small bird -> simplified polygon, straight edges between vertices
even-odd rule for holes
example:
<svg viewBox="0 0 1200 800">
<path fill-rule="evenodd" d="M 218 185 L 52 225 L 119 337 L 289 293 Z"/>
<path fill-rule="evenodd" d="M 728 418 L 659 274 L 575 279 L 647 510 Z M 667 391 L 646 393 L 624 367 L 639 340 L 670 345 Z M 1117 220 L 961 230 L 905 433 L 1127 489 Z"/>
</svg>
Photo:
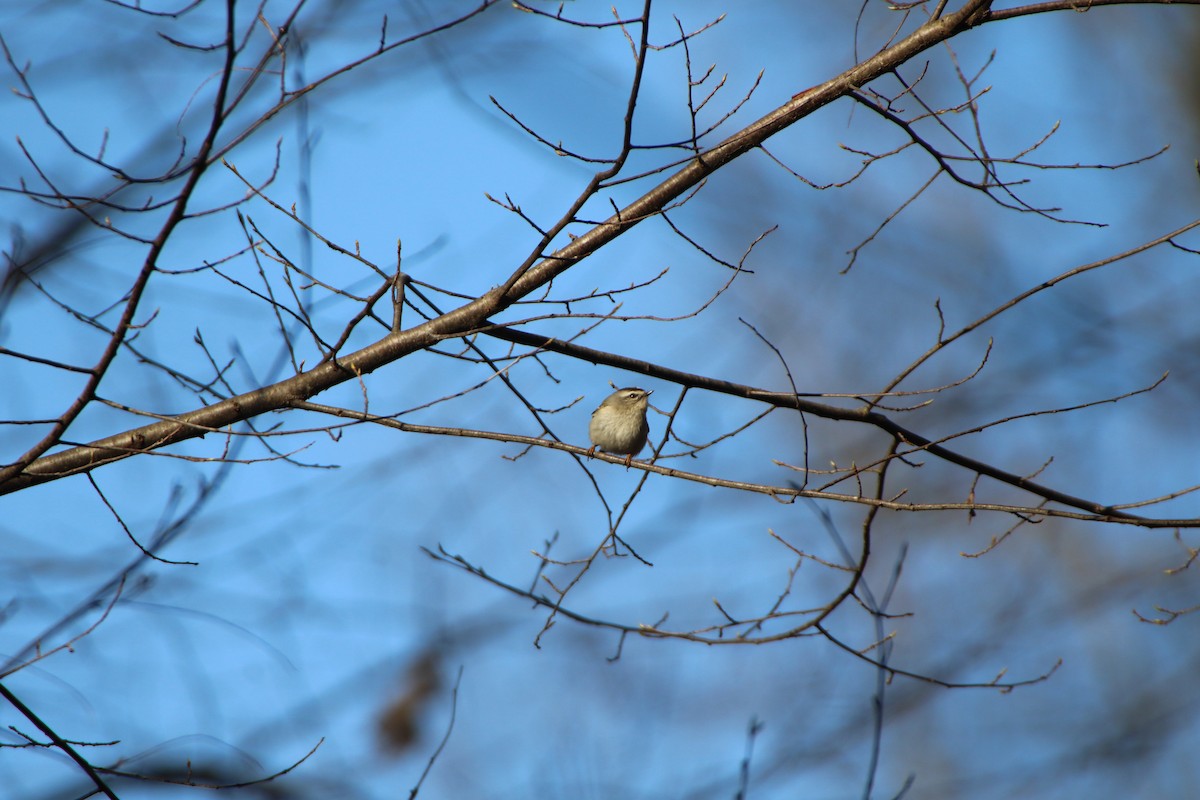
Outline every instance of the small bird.
<svg viewBox="0 0 1200 800">
<path fill-rule="evenodd" d="M 589 457 L 593 456 L 597 448 L 608 453 L 625 456 L 626 467 L 630 465 L 633 457 L 643 449 L 647 441 L 649 428 L 646 416 L 649 397 L 652 391 L 634 387 L 621 388 L 607 397 L 593 413 L 589 426 L 589 437 L 593 445 L 588 452 Z"/>
</svg>

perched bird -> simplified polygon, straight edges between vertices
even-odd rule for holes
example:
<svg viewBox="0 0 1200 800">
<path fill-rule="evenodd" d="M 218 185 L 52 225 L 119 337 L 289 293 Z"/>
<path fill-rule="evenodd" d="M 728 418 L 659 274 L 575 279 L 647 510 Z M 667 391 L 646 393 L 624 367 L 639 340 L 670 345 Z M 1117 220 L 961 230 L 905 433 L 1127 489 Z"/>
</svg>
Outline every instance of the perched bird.
<svg viewBox="0 0 1200 800">
<path fill-rule="evenodd" d="M 617 455 L 625 455 L 625 466 L 631 465 L 632 457 L 643 449 L 647 441 L 649 428 L 646 416 L 650 391 L 635 387 L 621 388 L 607 397 L 593 413 L 589 426 L 589 437 L 593 445 L 588 452 L 590 458 L 598 448 L 605 452 Z"/>
</svg>

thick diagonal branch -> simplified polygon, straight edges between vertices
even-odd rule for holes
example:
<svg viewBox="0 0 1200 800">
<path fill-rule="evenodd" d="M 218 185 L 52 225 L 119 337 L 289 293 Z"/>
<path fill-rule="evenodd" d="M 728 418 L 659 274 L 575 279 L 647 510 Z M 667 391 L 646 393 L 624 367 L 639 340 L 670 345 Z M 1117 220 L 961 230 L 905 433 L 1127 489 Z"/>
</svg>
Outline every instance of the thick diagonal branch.
<svg viewBox="0 0 1200 800">
<path fill-rule="evenodd" d="M 761 119 L 697 157 L 651 191 L 524 273 L 505 292 L 499 287 L 453 311 L 411 329 L 392 334 L 352 354 L 322 364 L 301 375 L 162 421 L 37 459 L 17 475 L 0 484 L 0 495 L 82 472 L 147 451 L 199 437 L 312 396 L 444 340 L 465 335 L 485 325 L 485 321 L 546 284 L 641 221 L 651 217 L 720 168 L 812 112 L 853 91 L 931 47 L 977 23 L 976 13 L 990 5 L 990 0 L 969 0 L 958 12 L 926 24 L 900 42 L 833 79 L 800 94 Z"/>
</svg>

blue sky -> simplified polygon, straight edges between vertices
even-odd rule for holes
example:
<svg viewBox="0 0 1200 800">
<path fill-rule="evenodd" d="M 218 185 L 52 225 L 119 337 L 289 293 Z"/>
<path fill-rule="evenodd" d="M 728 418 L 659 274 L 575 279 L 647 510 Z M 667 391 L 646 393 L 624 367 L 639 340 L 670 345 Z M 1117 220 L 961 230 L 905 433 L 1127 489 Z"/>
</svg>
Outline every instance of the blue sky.
<svg viewBox="0 0 1200 800">
<path fill-rule="evenodd" d="M 752 797 L 861 797 L 871 746 L 872 670 L 818 636 L 752 648 L 657 641 L 617 635 L 562 619 L 533 646 L 547 613 L 423 554 L 439 545 L 519 587 L 532 582 L 540 554 L 581 559 L 603 540 L 609 520 L 585 472 L 561 452 L 489 442 L 350 425 L 335 439 L 319 430 L 330 418 L 289 412 L 255 421 L 302 431 L 271 442 L 311 469 L 275 460 L 236 465 L 162 556 L 198 565 L 145 564 L 101 627 L 74 646 L 5 680 L 69 739 L 121 743 L 87 751 L 97 763 L 219 759 L 261 776 L 322 745 L 283 785 L 314 796 L 393 797 L 413 786 L 450 720 L 450 690 L 462 668 L 454 729 L 421 794 L 430 797 L 733 797 L 752 718 L 766 725 L 754 742 Z M 930 159 L 912 151 L 874 165 L 848 188 L 814 191 L 756 152 L 722 171 L 671 220 L 723 259 L 736 261 L 755 237 L 776 224 L 729 289 L 694 320 L 605 322 L 580 342 L 590 347 L 780 391 L 789 387 L 780 360 L 740 319 L 775 344 L 801 392 L 872 392 L 933 343 L 939 302 L 951 331 L 1035 284 L 1195 220 L 1195 111 L 1180 103 L 1194 11 L 1137 7 L 1052 15 L 986 26 L 954 41 L 956 59 L 971 74 L 996 53 L 981 82 L 980 119 L 993 156 L 1013 155 L 1062 125 L 1038 156 L 1049 163 L 1118 163 L 1172 146 L 1148 164 L 1121 171 L 1015 171 L 1027 199 L 1109 227 L 1070 226 L 1008 211 L 942 177 L 843 272 L 849 251 L 933 174 Z M 869 583 L 880 593 L 908 548 L 892 608 L 893 664 L 954 682 L 1031 678 L 1065 661 L 1049 682 L 1013 692 L 940 688 L 898 678 L 890 685 L 876 796 L 893 796 L 912 774 L 918 797 L 1180 796 L 1195 780 L 1194 619 L 1152 628 L 1130 612 L 1195 605 L 1194 576 L 1162 574 L 1187 558 L 1170 533 L 1052 521 L 1023 527 L 987 557 L 968 559 L 1013 524 L 1007 517 L 884 514 L 876 523 Z M 509 196 L 543 226 L 554 222 L 588 181 L 591 168 L 547 152 L 495 109 L 489 94 L 546 138 L 596 158 L 615 154 L 632 58 L 620 32 L 576 29 L 499 5 L 454 33 L 391 54 L 311 95 L 306 128 L 293 107 L 228 158 L 251 181 L 281 166 L 268 194 L 284 208 L 313 196 L 300 210 L 323 235 L 389 269 L 400 237 L 409 275 L 448 290 L 475 295 L 502 281 L 537 241 L 528 226 L 485 198 Z M 908 390 L 943 385 L 971 373 L 993 341 L 981 375 L 903 421 L 940 436 L 994 419 L 1129 392 L 1172 372 L 1156 392 L 1072 414 L 1024 420 L 955 442 L 964 451 L 1025 473 L 1061 489 L 1108 502 L 1131 502 L 1197 483 L 1194 415 L 1183 414 L 1196 388 L 1193 255 L 1165 248 L 1060 284 L 953 346 L 904 384 Z M 575 611 L 632 625 L 668 618 L 676 630 L 720 623 L 713 601 L 746 618 L 769 609 L 796 559 L 771 533 L 825 560 L 839 557 L 811 507 L 651 476 L 621 523 L 621 536 L 651 563 L 601 558 L 570 596 Z M 177 24 L 103 6 L 81 11 L 48 4 L 0 15 L 0 31 L 63 130 L 116 161 L 144 152 L 160 167 L 206 115 L 218 58 L 171 48 L 154 31 L 202 43 L 219 39 L 218 8 L 204 6 Z M 854 19 L 848 4 L 656 4 L 652 40 L 729 15 L 690 46 L 694 70 L 729 76 L 707 117 L 716 119 L 764 73 L 758 90 L 722 131 L 727 134 L 852 64 Z M 138 555 L 85 478 L 75 477 L 2 498 L 5 603 L 0 652 L 14 654 Z M 203 270 L 156 278 L 142 306 L 141 351 L 197 375 L 211 375 L 196 330 L 239 392 L 279 375 L 280 333 L 268 307 Z M 558 298 L 665 277 L 623 298 L 623 315 L 676 316 L 699 307 L 730 275 L 654 220 L 643 224 L 554 282 Z M 886 444 L 878 433 L 780 412 L 678 468 L 780 485 L 802 461 L 805 422 L 813 467 L 880 457 Z M 192 502 L 221 466 L 181 459 L 219 456 L 224 442 L 216 435 L 95 471 L 96 482 L 141 542 Z M 514 380 L 565 440 L 584 445 L 588 413 L 615 385 L 646 385 L 661 411 L 673 407 L 679 388 L 613 369 L 546 355 L 511 367 Z M 848 179 L 862 159 L 844 148 L 891 150 L 903 137 L 865 109 L 841 100 L 767 143 L 773 154 L 818 184 Z M 488 367 L 420 353 L 313 399 L 388 415 L 463 391 L 490 377 Z M 403 4 L 397 9 L 311 7 L 299 17 L 309 78 L 375 48 L 385 10 L 393 36 L 473 4 Z M 91 314 L 118 300 L 145 250 L 94 229 L 40 274 L 54 295 Z M 3 311 L 0 346 L 90 365 L 104 340 L 26 289 Z M 34 179 L 14 136 L 74 192 L 104 184 L 104 174 L 64 152 L 19 97 L 0 98 L 2 185 Z M 410 422 L 537 435 L 529 413 L 494 379 L 481 389 L 402 417 Z M 678 49 L 651 57 L 634 134 L 644 144 L 686 136 L 685 74 Z M 68 405 L 79 379 L 8 358 L 0 363 L 0 418 L 52 418 Z M 380 747 L 376 721 L 416 657 L 433 651 L 441 683 L 417 717 L 418 740 L 399 754 Z M 0 783 L 21 797 L 77 796 L 78 771 L 55 754 L 0 749 Z M 101 396 L 167 415 L 197 405 L 175 382 L 127 357 L 101 386 Z M 245 244 L 235 216 L 224 212 L 185 224 L 159 266 L 190 271 Z M 761 405 L 691 391 L 673 427 L 685 441 L 707 441 L 753 418 Z M 930 461 L 891 476 L 914 500 L 963 499 L 972 476 Z M 310 268 L 322 281 L 368 293 L 370 270 L 315 243 Z M 290 258 L 306 258 L 298 226 L 258 199 L 241 209 Z M 787 608 L 818 607 L 843 585 L 840 573 L 805 561 Z M 0 199 L 11 237 L 37 238 L 56 217 L 8 191 Z M 922 93 L 935 104 L 962 101 L 945 50 L 931 50 Z M 614 514 L 629 498 L 641 474 L 598 462 L 589 467 Z M 830 619 L 830 631 L 857 648 L 873 641 L 872 619 L 848 604 Z M 80 442 L 137 424 L 123 412 L 95 408 L 69 432 Z M 312 288 L 315 325 L 333 336 L 358 307 Z M 215 167 L 200 186 L 199 203 L 227 203 L 245 190 L 231 173 Z M 645 180 L 603 192 L 581 215 L 598 219 L 653 186 Z M 860 54 L 880 46 L 897 19 L 873 6 L 859 32 Z M 826 505 L 840 536 L 856 543 L 864 509 Z M 19 454 L 39 431 L 4 425 L 3 452 Z M 528 322 L 528 330 L 571 336 L 589 319 Z M 1156 508 L 1155 515 L 1200 516 L 1195 497 Z M 564 13 L 603 20 L 606 6 L 567 2 Z M 64 27 L 95 32 L 65 51 L 54 38 Z M 648 150 L 630 160 L 634 170 L 682 155 Z M 227 273 L 254 284 L 255 263 L 242 256 Z M 979 491 L 1000 502 L 1020 496 L 984 481 Z M 612 304 L 597 298 L 571 310 L 603 315 Z M 516 307 L 505 320 L 547 313 L 547 307 Z M 304 135 L 314 143 L 307 172 L 299 159 Z M 133 784 L 122 798 L 165 795 Z M 352 344 L 363 345 L 383 332 L 366 326 Z M 0 722 L 31 732 L 8 708 Z M 666 417 L 651 413 L 653 442 Z M 268 456 L 251 443 L 238 458 Z M 479 340 L 498 359 L 507 346 Z"/>
</svg>

